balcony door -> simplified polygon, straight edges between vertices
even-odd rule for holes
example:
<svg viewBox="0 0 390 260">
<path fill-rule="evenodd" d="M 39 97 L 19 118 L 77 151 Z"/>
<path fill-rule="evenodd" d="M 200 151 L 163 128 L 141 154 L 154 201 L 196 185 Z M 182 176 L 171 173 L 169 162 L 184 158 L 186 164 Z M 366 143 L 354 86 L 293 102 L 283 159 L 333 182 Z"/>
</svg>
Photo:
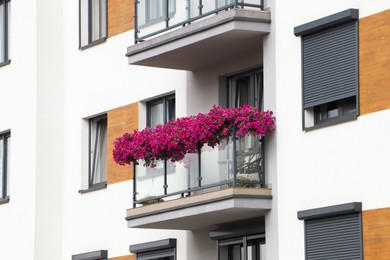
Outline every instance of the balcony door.
<svg viewBox="0 0 390 260">
<path fill-rule="evenodd" d="M 235 145 L 235 151 L 232 143 L 229 150 L 227 148 L 229 161 L 236 160 L 235 168 L 233 170 L 234 164 L 231 165 L 229 171 L 229 179 L 232 179 L 236 172 L 236 182 L 243 182 L 242 185 L 246 187 L 258 186 L 252 183 L 247 186 L 248 182 L 262 183 L 264 174 L 263 161 L 262 140 L 257 137 L 249 136 L 243 136 L 245 137 L 238 138 Z M 244 73 L 238 74 L 228 78 L 228 107 L 241 107 L 248 104 L 256 108 L 261 111 L 263 110 L 263 73 L 262 69 L 256 69 Z"/>
</svg>

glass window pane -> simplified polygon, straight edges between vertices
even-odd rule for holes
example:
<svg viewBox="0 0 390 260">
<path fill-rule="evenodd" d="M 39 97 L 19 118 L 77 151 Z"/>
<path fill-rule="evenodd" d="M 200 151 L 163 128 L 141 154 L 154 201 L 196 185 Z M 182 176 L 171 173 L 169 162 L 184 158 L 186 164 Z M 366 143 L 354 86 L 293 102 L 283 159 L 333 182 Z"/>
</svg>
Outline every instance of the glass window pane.
<svg viewBox="0 0 390 260">
<path fill-rule="evenodd" d="M 100 29 L 101 33 L 100 38 L 108 37 L 107 36 L 107 1 L 105 0 L 100 0 L 101 4 L 100 2 L 101 7 L 100 12 Z"/>
<path fill-rule="evenodd" d="M 157 103 L 159 104 L 152 105 L 150 108 L 150 127 L 154 128 L 155 127 L 160 124 L 164 124 L 164 104 L 162 103 Z"/>
<path fill-rule="evenodd" d="M 175 114 L 175 98 L 169 98 L 167 102 L 167 121 L 173 120 L 177 119 L 175 117 L 176 112 Z"/>
<path fill-rule="evenodd" d="M 91 143 L 90 152 L 90 168 L 91 166 L 90 175 L 90 184 L 95 184 L 103 182 L 106 180 L 106 161 L 107 151 L 107 122 L 105 118 L 95 119 L 91 121 L 90 126 L 90 132 L 91 136 L 90 145 Z"/>
<path fill-rule="evenodd" d="M 100 17 L 101 9 L 101 1 L 99 0 L 92 0 L 91 13 L 92 15 L 91 19 L 92 39 L 90 40 L 94 41 L 97 40 L 101 38 L 101 21 Z"/>
<path fill-rule="evenodd" d="M 242 106 L 246 104 L 250 104 L 249 96 L 250 78 L 248 75 L 237 80 L 236 98 L 235 103 L 236 101 L 236 106 L 238 107 Z"/>
<path fill-rule="evenodd" d="M 0 198 L 3 198 L 3 186 L 4 174 L 3 169 L 4 169 L 3 165 L 4 163 L 3 159 L 4 155 L 4 142 L 2 138 L 0 138 Z"/>
<path fill-rule="evenodd" d="M 89 38 L 88 19 L 88 0 L 80 0 L 80 35 L 81 39 L 80 40 L 80 44 L 81 46 L 85 46 L 89 44 Z"/>
<path fill-rule="evenodd" d="M 0 62 L 4 62 L 5 60 L 5 31 L 4 14 L 4 3 L 0 1 Z"/>
<path fill-rule="evenodd" d="M 9 179 L 10 169 L 10 152 L 11 146 L 10 141 L 11 143 L 11 139 L 9 136 L 7 139 L 7 156 L 6 161 L 7 159 L 6 175 L 6 179 L 7 183 L 6 182 L 7 191 L 5 195 L 7 196 L 9 193 L 9 181 L 10 177 Z"/>
</svg>

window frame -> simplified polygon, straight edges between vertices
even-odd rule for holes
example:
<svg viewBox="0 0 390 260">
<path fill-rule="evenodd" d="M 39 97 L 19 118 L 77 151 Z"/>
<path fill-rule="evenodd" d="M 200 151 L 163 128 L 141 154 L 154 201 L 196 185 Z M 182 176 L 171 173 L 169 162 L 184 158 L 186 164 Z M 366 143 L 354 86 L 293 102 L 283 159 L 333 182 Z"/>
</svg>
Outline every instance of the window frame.
<svg viewBox="0 0 390 260">
<path fill-rule="evenodd" d="M 0 166 L 2 169 L 2 180 L 0 184 L 2 188 L 0 195 L 0 204 L 8 203 L 9 201 L 8 187 L 9 175 L 9 162 L 10 158 L 9 156 L 10 152 L 10 148 L 9 143 L 11 139 L 11 131 L 8 131 L 0 133 L 0 141 L 2 144 L 2 163 Z"/>
<path fill-rule="evenodd" d="M 175 93 L 171 94 L 160 97 L 146 102 L 146 117 L 147 127 L 152 127 L 154 128 L 156 126 L 152 126 L 151 119 L 151 111 L 152 107 L 159 104 L 163 104 L 163 121 L 162 125 L 167 123 L 171 120 L 175 120 L 176 118 L 176 98 Z M 162 163 L 161 164 L 157 164 L 157 166 L 153 168 L 149 168 L 149 167 L 146 169 L 149 176 L 152 174 L 156 175 L 172 173 L 175 172 L 175 164 L 173 163 L 169 160 L 164 160 L 160 162 Z M 174 100 L 174 117 L 168 118 L 169 117 L 168 113 L 169 106 L 169 102 L 171 101 Z"/>
<path fill-rule="evenodd" d="M 96 129 L 96 133 L 95 137 L 97 135 L 99 130 L 99 126 L 103 123 L 104 126 L 105 124 L 105 134 L 107 138 L 107 115 L 105 114 L 89 119 L 89 146 L 88 144 L 89 157 L 88 164 L 89 162 L 88 169 L 88 185 L 89 189 L 98 188 L 104 188 L 106 187 L 107 179 L 107 168 L 106 171 L 106 177 L 104 181 L 96 182 L 95 184 L 94 179 L 96 173 L 93 168 L 95 168 L 93 164 L 96 160 L 95 158 L 92 158 L 92 154 L 96 157 L 96 151 L 99 144 L 96 140 L 95 143 L 95 147 L 92 147 L 92 143 L 93 138 L 92 127 L 95 121 L 97 125 Z M 106 154 L 103 154 L 104 157 L 100 158 L 106 160 Z M 105 144 L 107 150 L 107 141 Z M 96 139 L 98 138 L 97 136 Z"/>
<path fill-rule="evenodd" d="M 168 116 L 168 111 L 169 101 L 174 100 L 175 100 L 175 106 L 176 106 L 176 99 L 175 94 L 172 94 L 157 98 L 147 102 L 146 104 L 147 108 L 147 113 L 146 117 L 147 121 L 147 127 L 152 127 L 151 120 L 151 107 L 159 104 L 163 104 L 163 114 L 164 112 L 163 119 L 163 124 L 167 123 L 173 118 L 169 119 Z M 173 120 L 177 119 L 176 118 L 176 107 L 175 108 L 174 106 L 174 110 L 175 116 L 174 114 Z"/>
<path fill-rule="evenodd" d="M 99 21 L 101 25 L 99 26 L 100 36 L 98 39 L 94 40 L 92 35 L 93 33 L 92 25 L 93 21 L 92 22 L 93 16 L 92 17 L 93 1 L 95 0 L 79 0 L 79 50 L 83 50 L 94 46 L 102 43 L 106 41 L 108 37 L 108 0 L 98 0 L 99 3 L 104 2 L 105 4 L 105 10 L 102 12 L 106 13 L 104 19 L 99 11 Z M 82 1 L 87 2 L 87 28 L 87 44 L 83 45 L 82 38 L 83 40 L 83 29 L 82 22 L 83 18 L 82 5 Z"/>
<path fill-rule="evenodd" d="M 92 147 L 93 139 L 92 126 L 94 123 L 99 124 L 99 122 L 105 122 L 105 129 L 106 133 L 105 134 L 107 140 L 108 136 L 108 114 L 101 114 L 103 115 L 96 116 L 88 119 L 88 145 L 87 149 L 88 155 L 88 173 L 87 188 L 79 190 L 80 194 L 87 193 L 93 191 L 107 188 L 107 173 L 108 175 L 107 166 L 107 153 L 103 154 L 101 159 L 106 159 L 105 180 L 96 183 L 93 181 L 95 172 L 94 171 L 92 154 L 96 156 L 95 150 L 98 144 L 99 143 L 95 143 L 95 147 Z M 105 147 L 107 152 L 108 144 L 106 139 Z M 98 131 L 98 127 L 96 127 L 96 131 Z"/>
<path fill-rule="evenodd" d="M 3 19 L 0 23 L 0 27 L 3 26 L 4 30 L 2 35 L 0 35 L 0 41 L 3 41 L 3 47 L 0 51 L 1 53 L 2 51 L 4 55 L 4 59 L 0 61 L 0 67 L 10 64 L 11 60 L 9 58 L 9 35 L 10 15 L 10 9 L 11 3 L 10 5 L 11 0 L 0 0 L 0 5 L 3 5 Z"/>
<path fill-rule="evenodd" d="M 259 111 L 263 111 L 264 95 L 264 91 L 263 68 L 261 67 L 256 69 L 250 70 L 242 73 L 236 74 L 227 78 L 227 91 L 226 89 L 227 94 L 226 96 L 227 100 L 226 101 L 227 107 L 237 107 L 237 98 L 235 98 L 234 104 L 231 104 L 232 94 L 232 88 L 235 83 L 239 80 L 245 77 L 249 77 L 250 82 L 248 95 L 249 101 L 249 105 L 256 107 Z M 256 88 L 259 91 L 256 94 Z M 236 93 L 239 91 L 236 89 Z M 259 78 L 257 79 L 257 75 Z M 240 104 L 241 106 L 244 104 Z"/>
</svg>

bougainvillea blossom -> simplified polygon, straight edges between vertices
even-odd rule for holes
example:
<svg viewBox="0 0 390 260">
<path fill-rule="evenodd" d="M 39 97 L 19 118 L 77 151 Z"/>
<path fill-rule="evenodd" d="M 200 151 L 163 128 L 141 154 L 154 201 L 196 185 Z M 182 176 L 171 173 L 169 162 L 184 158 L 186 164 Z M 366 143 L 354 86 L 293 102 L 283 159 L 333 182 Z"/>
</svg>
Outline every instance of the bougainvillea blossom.
<svg viewBox="0 0 390 260">
<path fill-rule="evenodd" d="M 231 108 L 223 109 L 219 106 L 214 105 L 212 109 L 206 114 L 201 113 L 195 116 L 183 117 L 165 124 L 156 126 L 156 128 L 146 128 L 140 131 L 136 130 L 132 133 L 126 133 L 115 141 L 114 146 L 113 155 L 115 162 L 120 165 L 124 165 L 133 163 L 137 164 L 140 160 L 144 161 L 144 166 L 149 166 L 154 167 L 159 160 L 169 159 L 174 162 L 182 160 L 186 154 L 197 152 L 205 145 L 214 147 L 230 137 L 235 129 L 236 136 L 241 137 L 247 135 L 260 136 L 264 136 L 273 132 L 275 128 L 275 118 L 272 111 L 268 111 L 262 112 L 253 107 L 247 105 L 237 108 Z"/>
</svg>

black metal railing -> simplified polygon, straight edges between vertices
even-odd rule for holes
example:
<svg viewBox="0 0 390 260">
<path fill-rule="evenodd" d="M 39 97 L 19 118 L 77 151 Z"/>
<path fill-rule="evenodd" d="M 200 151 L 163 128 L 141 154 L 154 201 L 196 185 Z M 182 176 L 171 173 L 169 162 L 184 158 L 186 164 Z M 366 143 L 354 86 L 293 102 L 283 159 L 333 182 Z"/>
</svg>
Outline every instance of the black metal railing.
<svg viewBox="0 0 390 260">
<path fill-rule="evenodd" d="M 260 188 L 265 186 L 264 143 L 264 138 L 259 139 L 251 136 L 246 136 L 242 138 L 237 138 L 235 133 L 230 139 L 214 148 L 205 147 L 196 154 L 191 154 L 181 162 L 173 163 L 166 161 L 162 162 L 160 168 L 150 171 L 150 168 L 143 167 L 141 163 L 133 168 L 134 172 L 133 189 L 133 206 L 144 205 L 160 202 L 171 199 L 190 196 L 196 194 L 201 190 L 221 189 L 234 187 L 251 188 Z"/>
<path fill-rule="evenodd" d="M 253 8 L 263 10 L 264 8 L 264 0 L 183 0 L 134 0 L 135 10 L 134 18 L 135 32 L 135 44 L 149 38 L 178 27 L 183 27 L 197 20 L 213 14 L 217 14 L 225 10 L 236 8 Z"/>
</svg>

